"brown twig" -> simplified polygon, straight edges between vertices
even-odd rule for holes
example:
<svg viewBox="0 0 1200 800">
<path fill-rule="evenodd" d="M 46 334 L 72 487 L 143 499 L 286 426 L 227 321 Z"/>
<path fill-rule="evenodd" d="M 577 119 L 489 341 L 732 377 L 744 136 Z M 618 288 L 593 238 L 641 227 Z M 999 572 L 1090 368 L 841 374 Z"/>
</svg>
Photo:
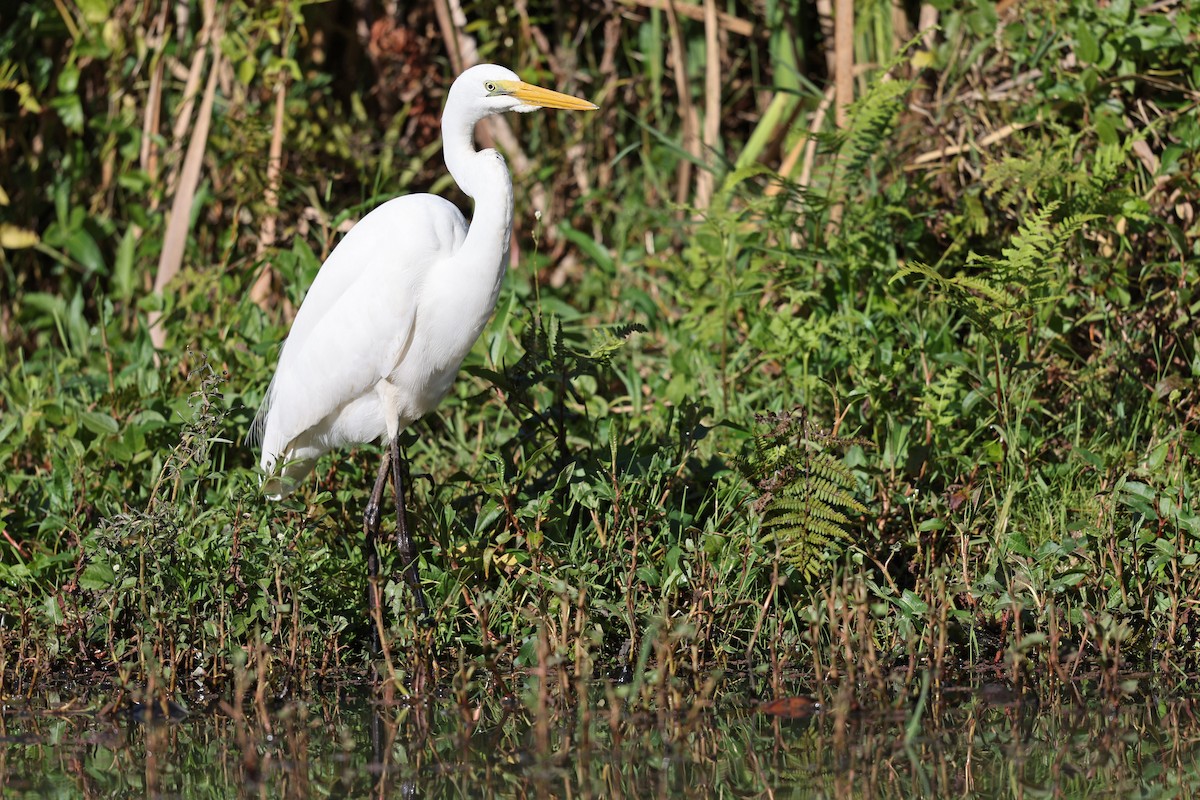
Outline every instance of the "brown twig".
<svg viewBox="0 0 1200 800">
<path fill-rule="evenodd" d="M 985 136 L 976 142 L 964 142 L 959 144 L 946 146 L 933 151 L 929 151 L 916 157 L 905 169 L 909 171 L 915 170 L 928 163 L 969 151 L 976 151 L 982 148 L 987 147 L 1010 136 L 1019 131 L 1029 127 L 1037 123 L 1011 123 Z"/>
</svg>

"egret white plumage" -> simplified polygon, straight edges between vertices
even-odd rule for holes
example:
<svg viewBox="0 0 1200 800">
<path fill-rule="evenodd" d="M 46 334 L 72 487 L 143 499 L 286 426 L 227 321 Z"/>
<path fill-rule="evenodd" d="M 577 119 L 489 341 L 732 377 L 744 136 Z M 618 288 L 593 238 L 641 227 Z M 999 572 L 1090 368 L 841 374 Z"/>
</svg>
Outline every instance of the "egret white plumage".
<svg viewBox="0 0 1200 800">
<path fill-rule="evenodd" d="M 597 107 L 588 101 L 525 83 L 511 70 L 495 65 L 478 65 L 463 72 L 451 86 L 442 117 L 443 152 L 450 175 L 475 204 L 471 223 L 449 200 L 430 194 L 403 195 L 378 207 L 352 228 L 322 265 L 297 314 L 280 354 L 278 366 L 251 432 L 259 436 L 265 493 L 274 500 L 294 490 L 324 452 L 345 445 L 381 440 L 388 445 L 364 517 L 369 571 L 377 575 L 375 548 L 382 498 L 390 471 L 397 501 L 397 539 L 400 557 L 419 609 L 425 610 L 414 549 L 407 528 L 399 436 L 404 429 L 437 406 L 450 389 L 459 368 L 492 313 L 507 266 L 513 214 L 513 184 L 504 159 L 495 149 L 475 150 L 474 125 L 487 116 L 509 111 L 528 112 L 541 108 L 591 110 Z"/>
</svg>

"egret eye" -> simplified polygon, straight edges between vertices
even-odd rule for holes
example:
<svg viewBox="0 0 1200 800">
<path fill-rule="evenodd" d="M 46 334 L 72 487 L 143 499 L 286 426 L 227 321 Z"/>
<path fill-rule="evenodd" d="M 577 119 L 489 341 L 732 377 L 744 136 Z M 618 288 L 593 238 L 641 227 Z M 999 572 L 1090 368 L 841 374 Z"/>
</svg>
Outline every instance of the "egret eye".
<svg viewBox="0 0 1200 800">
<path fill-rule="evenodd" d="M 485 82 L 484 86 L 486 90 L 489 94 L 495 94 L 497 91 L 497 85 L 493 82 L 489 81 Z"/>
</svg>

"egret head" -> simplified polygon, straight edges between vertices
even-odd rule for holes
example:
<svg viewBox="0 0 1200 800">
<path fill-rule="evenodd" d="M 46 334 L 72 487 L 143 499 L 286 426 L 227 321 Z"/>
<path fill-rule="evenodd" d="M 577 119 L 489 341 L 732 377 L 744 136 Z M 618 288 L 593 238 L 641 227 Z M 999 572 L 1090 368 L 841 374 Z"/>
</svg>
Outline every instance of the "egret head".
<svg viewBox="0 0 1200 800">
<path fill-rule="evenodd" d="M 561 93 L 525 83 L 511 70 L 494 64 L 482 64 L 470 68 L 462 73 L 452 85 L 447 102 L 447 108 L 454 106 L 469 110 L 468 114 L 476 120 L 494 114 L 512 111 L 523 113 L 543 108 L 553 108 L 573 110 L 593 110 L 598 107 L 590 102 Z"/>
</svg>

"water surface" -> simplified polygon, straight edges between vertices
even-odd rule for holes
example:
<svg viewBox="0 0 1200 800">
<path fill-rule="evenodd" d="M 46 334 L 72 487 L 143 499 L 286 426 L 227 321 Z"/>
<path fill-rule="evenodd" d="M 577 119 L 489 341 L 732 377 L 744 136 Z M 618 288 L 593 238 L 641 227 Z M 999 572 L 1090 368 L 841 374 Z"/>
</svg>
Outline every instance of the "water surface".
<svg viewBox="0 0 1200 800">
<path fill-rule="evenodd" d="M 1200 793 L 1200 727 L 1192 698 L 1129 681 L 1123 690 L 1100 694 L 1081 684 L 1057 701 L 1040 700 L 998 684 L 932 693 L 923 708 L 912 702 L 814 713 L 807 700 L 787 700 L 765 706 L 750 700 L 723 700 L 714 707 L 669 714 L 631 711 L 608 689 L 594 702 L 564 714 L 536 713 L 533 702 L 489 698 L 479 701 L 445 699 L 418 705 L 383 703 L 368 690 L 357 688 L 286 703 L 249 701 L 237 710 L 224 701 L 198 701 L 192 708 L 167 709 L 172 719 L 155 719 L 147 710 L 60 691 L 27 701 L 7 699 L 0 715 L 0 780 L 5 796 L 88 797 L 486 797 L 491 796 L 597 798 L 646 797 L 1187 797 Z"/>
</svg>

